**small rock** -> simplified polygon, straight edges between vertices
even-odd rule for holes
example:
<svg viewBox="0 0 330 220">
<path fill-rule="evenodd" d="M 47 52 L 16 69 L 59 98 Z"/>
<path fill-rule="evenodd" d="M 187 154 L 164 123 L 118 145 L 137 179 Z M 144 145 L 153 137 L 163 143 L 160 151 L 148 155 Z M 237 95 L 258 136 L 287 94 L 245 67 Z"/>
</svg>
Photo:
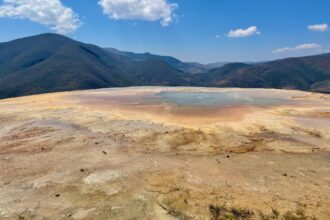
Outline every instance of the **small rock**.
<svg viewBox="0 0 330 220">
<path fill-rule="evenodd" d="M 56 194 L 55 197 L 60 197 L 60 194 Z"/>
</svg>

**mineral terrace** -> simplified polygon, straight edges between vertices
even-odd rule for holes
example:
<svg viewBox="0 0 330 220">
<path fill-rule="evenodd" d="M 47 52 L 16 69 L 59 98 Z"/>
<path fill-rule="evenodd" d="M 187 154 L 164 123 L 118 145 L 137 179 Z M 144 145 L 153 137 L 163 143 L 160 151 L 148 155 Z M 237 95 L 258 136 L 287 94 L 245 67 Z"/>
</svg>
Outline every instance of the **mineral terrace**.
<svg viewBox="0 0 330 220">
<path fill-rule="evenodd" d="M 34 219 L 38 220 L 79 219 L 247 219 L 330 219 L 330 95 L 284 90 L 188 88 L 152 87 L 107 89 L 58 93 L 0 100 L 0 219 Z"/>
</svg>

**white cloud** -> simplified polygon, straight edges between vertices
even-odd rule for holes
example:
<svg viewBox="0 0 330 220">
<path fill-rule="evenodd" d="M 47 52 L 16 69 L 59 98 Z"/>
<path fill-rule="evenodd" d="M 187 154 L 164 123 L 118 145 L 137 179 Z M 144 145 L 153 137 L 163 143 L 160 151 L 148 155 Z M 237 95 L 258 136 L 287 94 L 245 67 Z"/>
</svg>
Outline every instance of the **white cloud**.
<svg viewBox="0 0 330 220">
<path fill-rule="evenodd" d="M 63 5 L 60 0 L 3 0 L 3 4 L 0 5 L 0 17 L 5 17 L 17 19 L 28 19 L 34 22 L 39 23 L 48 27 L 52 30 L 58 33 L 65 34 L 73 32 L 81 25 L 78 15 L 70 8 Z"/>
<path fill-rule="evenodd" d="M 329 28 L 328 29 L 328 24 L 324 23 L 325 24 L 320 24 L 310 25 L 307 27 L 309 30 L 314 31 L 324 32 L 328 30 Z"/>
<path fill-rule="evenodd" d="M 245 29 L 241 29 L 231 30 L 227 35 L 227 37 L 232 38 L 237 38 L 248 37 L 254 35 L 259 35 L 260 33 L 257 28 L 256 26 L 252 26 Z"/>
<path fill-rule="evenodd" d="M 103 8 L 103 13 L 109 15 L 109 18 L 119 20 L 119 19 L 136 20 L 140 20 L 155 21 L 160 20 L 162 26 L 168 26 L 172 22 L 173 18 L 173 11 L 177 9 L 179 5 L 172 3 L 168 3 L 167 0 L 99 0 L 98 4 Z"/>
<path fill-rule="evenodd" d="M 320 49 L 321 47 L 322 46 L 314 43 L 306 43 L 308 44 L 304 44 L 298 45 L 294 47 L 287 47 L 278 49 L 271 51 L 274 53 L 279 53 L 295 51 L 306 50 L 311 50 Z"/>
</svg>

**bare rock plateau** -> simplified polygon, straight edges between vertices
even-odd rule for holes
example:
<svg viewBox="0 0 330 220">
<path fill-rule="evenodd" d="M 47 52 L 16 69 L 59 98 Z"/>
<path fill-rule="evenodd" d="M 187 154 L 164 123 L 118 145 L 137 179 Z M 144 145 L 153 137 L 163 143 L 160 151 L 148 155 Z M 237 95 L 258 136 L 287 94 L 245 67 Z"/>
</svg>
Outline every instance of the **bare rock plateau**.
<svg viewBox="0 0 330 220">
<path fill-rule="evenodd" d="M 228 89 L 177 87 L 134 87 L 130 88 L 91 90 L 48 94 L 0 100 L 0 219 L 40 220 L 75 219 L 235 219 L 330 219 L 330 95 L 290 90 L 260 89 Z"/>
</svg>

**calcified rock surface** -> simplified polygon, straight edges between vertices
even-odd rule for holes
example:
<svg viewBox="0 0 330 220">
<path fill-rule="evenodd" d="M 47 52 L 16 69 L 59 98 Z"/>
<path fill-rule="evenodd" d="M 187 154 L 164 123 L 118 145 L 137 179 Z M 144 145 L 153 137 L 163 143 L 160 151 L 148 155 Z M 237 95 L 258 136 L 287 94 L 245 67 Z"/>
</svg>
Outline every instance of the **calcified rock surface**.
<svg viewBox="0 0 330 220">
<path fill-rule="evenodd" d="M 330 219 L 330 96 L 296 91 L 249 89 L 229 89 L 143 87 L 137 88 L 95 90 L 52 94 L 0 100 L 0 219 L 284 219 Z"/>
</svg>

